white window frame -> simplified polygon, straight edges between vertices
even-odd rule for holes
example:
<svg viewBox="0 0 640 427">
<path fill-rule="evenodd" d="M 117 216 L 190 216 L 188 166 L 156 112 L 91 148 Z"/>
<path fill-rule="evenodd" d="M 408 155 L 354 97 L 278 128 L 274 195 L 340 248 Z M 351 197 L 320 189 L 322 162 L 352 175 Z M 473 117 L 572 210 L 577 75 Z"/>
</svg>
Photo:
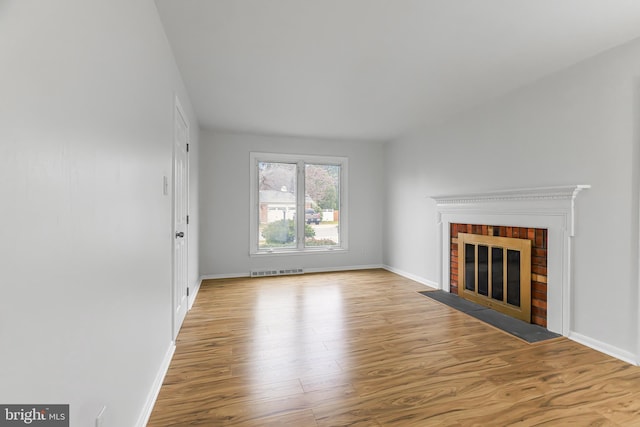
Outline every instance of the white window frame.
<svg viewBox="0 0 640 427">
<path fill-rule="evenodd" d="M 255 152 L 250 152 L 250 256 L 308 254 L 346 251 L 348 247 L 348 158 L 333 156 L 302 155 Z M 259 201 L 258 162 L 297 163 L 296 212 L 305 212 L 305 164 L 323 164 L 340 166 L 340 190 L 339 198 L 340 202 L 339 245 L 333 246 L 305 247 L 304 230 L 304 214 L 297 216 L 297 237 L 296 247 L 292 248 L 264 249 L 259 249 Z"/>
</svg>

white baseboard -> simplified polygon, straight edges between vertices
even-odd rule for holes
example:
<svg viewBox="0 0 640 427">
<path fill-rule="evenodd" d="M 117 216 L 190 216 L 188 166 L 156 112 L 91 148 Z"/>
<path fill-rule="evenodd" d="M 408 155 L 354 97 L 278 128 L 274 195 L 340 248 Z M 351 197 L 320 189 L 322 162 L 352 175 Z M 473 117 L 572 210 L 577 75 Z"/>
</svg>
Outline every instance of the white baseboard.
<svg viewBox="0 0 640 427">
<path fill-rule="evenodd" d="M 190 288 L 189 299 L 189 304 L 188 309 L 190 310 L 195 302 L 198 293 L 200 289 L 202 283 L 202 279 L 200 279 L 193 288 Z"/>
<path fill-rule="evenodd" d="M 638 365 L 638 361 L 636 355 L 627 351 L 578 333 L 574 332 L 569 332 L 568 338 L 574 341 L 598 351 L 633 365 Z"/>
<path fill-rule="evenodd" d="M 383 268 L 383 266 L 379 264 L 373 265 L 367 265 L 349 266 L 333 267 L 311 268 L 305 268 L 305 272 L 310 273 L 335 272 L 346 271 L 362 270 L 377 269 Z"/>
<path fill-rule="evenodd" d="M 212 280 L 219 279 L 224 279 L 241 278 L 245 278 L 250 277 L 250 273 L 232 273 L 228 274 L 224 274 L 206 275 L 201 276 L 201 281 L 205 280 L 214 279 Z"/>
<path fill-rule="evenodd" d="M 142 411 L 136 424 L 137 427 L 145 427 L 148 422 L 165 377 L 171 361 L 176 349 L 175 343 L 172 341 L 163 359 L 153 383 Z"/>
<path fill-rule="evenodd" d="M 304 268 L 305 273 L 315 273 L 330 272 L 349 271 L 356 270 L 375 269 L 384 268 L 384 266 L 380 264 L 376 264 L 374 265 L 367 265 L 347 266 L 333 267 L 311 268 Z M 220 279 L 243 278 L 250 277 L 250 273 L 230 273 L 232 274 L 227 274 L 205 275 L 201 276 L 201 280 L 216 279 Z"/>
<path fill-rule="evenodd" d="M 386 270 L 399 275 L 417 282 L 435 289 L 441 289 L 440 284 L 419 276 L 395 268 L 384 264 L 383 268 Z"/>
</svg>

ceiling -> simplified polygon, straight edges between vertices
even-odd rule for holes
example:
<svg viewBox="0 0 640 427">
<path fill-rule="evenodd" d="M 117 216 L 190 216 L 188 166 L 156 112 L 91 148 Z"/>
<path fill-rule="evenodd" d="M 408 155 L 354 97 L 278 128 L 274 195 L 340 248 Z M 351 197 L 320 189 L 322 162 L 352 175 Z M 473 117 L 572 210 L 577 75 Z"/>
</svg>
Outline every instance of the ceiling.
<svg viewBox="0 0 640 427">
<path fill-rule="evenodd" d="M 202 128 L 254 133 L 371 140 L 391 140 L 417 127 L 439 122 L 610 48 L 640 36 L 640 1 L 628 0 L 156 0 L 162 21 Z"/>
</svg>

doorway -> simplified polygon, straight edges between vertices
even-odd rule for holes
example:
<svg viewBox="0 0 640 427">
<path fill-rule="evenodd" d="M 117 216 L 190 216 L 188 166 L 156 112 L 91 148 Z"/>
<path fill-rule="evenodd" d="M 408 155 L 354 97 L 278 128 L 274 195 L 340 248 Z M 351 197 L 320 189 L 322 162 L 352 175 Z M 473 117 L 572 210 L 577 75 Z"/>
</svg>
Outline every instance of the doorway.
<svg viewBox="0 0 640 427">
<path fill-rule="evenodd" d="M 188 154 L 189 128 L 187 120 L 179 101 L 176 96 L 175 102 L 174 129 L 173 164 L 173 250 L 172 317 L 172 339 L 176 339 L 188 310 L 188 227 Z"/>
</svg>

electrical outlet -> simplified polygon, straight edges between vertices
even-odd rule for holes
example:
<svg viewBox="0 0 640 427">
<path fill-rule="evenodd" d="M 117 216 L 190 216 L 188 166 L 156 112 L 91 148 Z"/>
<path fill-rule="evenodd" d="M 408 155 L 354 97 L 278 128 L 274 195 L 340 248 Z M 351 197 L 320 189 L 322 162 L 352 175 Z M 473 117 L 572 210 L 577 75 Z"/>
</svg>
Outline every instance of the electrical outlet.
<svg viewBox="0 0 640 427">
<path fill-rule="evenodd" d="M 104 415 L 107 408 L 106 406 L 103 406 L 96 419 L 95 423 L 95 427 L 105 427 L 104 422 L 103 424 L 104 419 Z"/>
</svg>

